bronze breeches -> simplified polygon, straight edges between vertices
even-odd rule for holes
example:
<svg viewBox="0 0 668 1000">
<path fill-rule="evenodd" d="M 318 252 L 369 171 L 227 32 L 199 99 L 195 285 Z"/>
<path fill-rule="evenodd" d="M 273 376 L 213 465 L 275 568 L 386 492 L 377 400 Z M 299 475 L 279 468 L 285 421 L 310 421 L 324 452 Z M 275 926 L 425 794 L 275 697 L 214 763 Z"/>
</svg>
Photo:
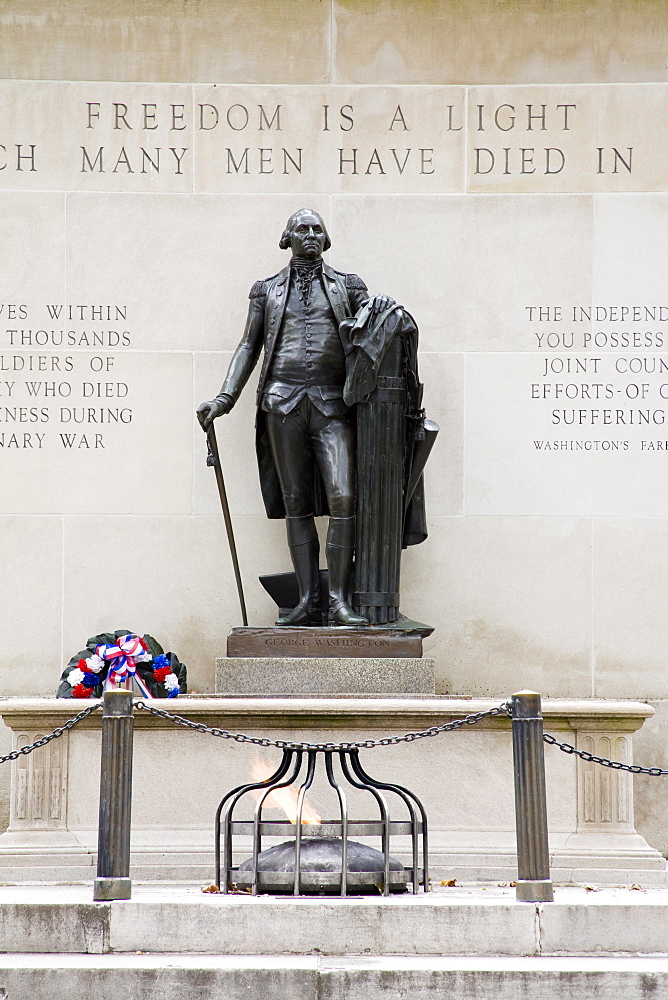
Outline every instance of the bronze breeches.
<svg viewBox="0 0 668 1000">
<path fill-rule="evenodd" d="M 287 517 L 301 517 L 314 513 L 313 484 L 313 463 L 316 462 L 322 478 L 331 517 L 351 517 L 355 512 L 354 432 L 348 415 L 333 417 L 325 416 L 305 397 L 293 411 L 286 415 L 265 413 L 267 431 L 284 501 Z"/>
</svg>

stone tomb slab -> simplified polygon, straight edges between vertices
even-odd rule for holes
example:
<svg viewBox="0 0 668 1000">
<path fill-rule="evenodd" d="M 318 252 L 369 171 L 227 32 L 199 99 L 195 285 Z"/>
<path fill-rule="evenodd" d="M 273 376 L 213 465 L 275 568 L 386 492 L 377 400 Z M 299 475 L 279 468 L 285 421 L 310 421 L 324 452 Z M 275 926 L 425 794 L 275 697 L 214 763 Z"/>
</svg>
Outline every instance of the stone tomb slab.
<svg viewBox="0 0 668 1000">
<path fill-rule="evenodd" d="M 393 695 L 435 695 L 435 660 L 431 658 L 396 656 L 331 655 L 307 656 L 273 654 L 268 656 L 230 656 L 217 658 L 215 693 L 219 695 Z"/>
<path fill-rule="evenodd" d="M 360 751 L 363 764 L 375 777 L 409 787 L 421 799 L 429 818 L 430 870 L 434 885 L 442 880 L 510 882 L 517 875 L 511 725 L 507 715 L 483 717 L 478 724 L 435 737 Z M 213 821 L 220 799 L 229 789 L 249 781 L 258 763 L 273 772 L 280 759 L 279 749 L 216 739 L 138 710 L 135 715 L 131 875 L 136 880 L 210 882 L 213 874 Z M 97 840 L 101 712 L 95 712 L 62 737 L 11 764 L 10 826 L 0 837 L 0 883 L 93 881 Z M 667 888 L 666 862 L 634 829 L 632 775 L 576 759 L 551 747 L 545 753 L 551 863 L 554 882 Z M 184 697 L 154 702 L 170 714 L 260 738 L 336 744 L 412 733 L 497 707 L 500 700 L 421 697 Z M 633 764 L 633 735 L 654 712 L 648 704 L 619 701 L 546 699 L 543 704 L 546 731 L 588 752 Z M 12 747 L 17 750 L 61 725 L 74 713 L 71 699 L 9 698 L 0 701 L 1 719 L 12 732 Z M 330 791 L 320 772 L 308 797 L 321 816 L 330 815 Z M 569 918 L 554 919 L 547 931 L 554 951 L 559 949 Z M 618 937 L 616 948 L 636 950 L 637 940 L 630 920 L 626 946 Z M 366 794 L 355 806 L 351 791 L 351 807 L 357 816 L 369 816 Z M 15 931 L 5 931 L 0 911 L 3 946 L 17 948 Z M 250 837 L 238 844 L 237 860 L 244 860 L 251 852 Z M 409 864 L 410 846 L 397 844 L 396 857 Z M 601 948 L 608 934 L 590 914 Z M 161 936 L 166 948 L 174 947 L 169 929 Z M 170 916 L 165 927 L 180 927 L 179 918 Z M 161 777 L 160 795 L 155 792 L 156 774 Z M 455 939 L 445 930 L 440 940 Z M 93 928 L 91 940 L 99 940 L 99 932 Z M 252 816 L 253 800 L 244 816 Z"/>
<path fill-rule="evenodd" d="M 373 657 L 422 657 L 422 636 L 395 629 L 383 629 L 364 627 L 336 627 L 330 628 L 296 627 L 261 628 L 255 627 L 241 627 L 230 630 L 227 639 L 227 657 L 316 657 L 320 658 Z"/>
</svg>

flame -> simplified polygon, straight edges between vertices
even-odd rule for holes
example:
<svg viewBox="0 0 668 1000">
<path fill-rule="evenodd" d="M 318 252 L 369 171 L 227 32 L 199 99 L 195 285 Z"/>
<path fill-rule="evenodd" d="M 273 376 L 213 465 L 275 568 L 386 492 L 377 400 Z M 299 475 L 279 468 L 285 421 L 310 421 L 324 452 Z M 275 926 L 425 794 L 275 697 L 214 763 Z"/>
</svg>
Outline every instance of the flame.
<svg viewBox="0 0 668 1000">
<path fill-rule="evenodd" d="M 296 823 L 298 794 L 299 784 L 278 789 L 270 794 L 264 801 L 264 807 L 281 809 L 290 823 Z M 252 760 L 251 773 L 253 781 L 262 781 L 274 774 L 274 769 L 257 756 Z M 321 818 L 305 797 L 302 810 L 302 824 L 315 825 L 321 825 Z M 251 793 L 257 801 L 264 794 L 263 790 L 257 789 Z"/>
</svg>

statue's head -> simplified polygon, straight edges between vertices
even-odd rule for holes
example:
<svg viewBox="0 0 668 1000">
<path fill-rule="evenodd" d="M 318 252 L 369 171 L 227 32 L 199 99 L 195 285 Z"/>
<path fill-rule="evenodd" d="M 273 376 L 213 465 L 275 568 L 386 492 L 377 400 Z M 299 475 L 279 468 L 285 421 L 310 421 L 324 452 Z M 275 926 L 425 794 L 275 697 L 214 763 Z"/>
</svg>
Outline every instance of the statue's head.
<svg viewBox="0 0 668 1000">
<path fill-rule="evenodd" d="M 322 218 L 317 212 L 309 209 L 301 209 L 294 213 L 289 220 L 279 242 L 279 248 L 284 249 L 291 249 L 294 255 L 302 257 L 319 258 L 323 252 L 330 248 L 331 242 Z"/>
</svg>

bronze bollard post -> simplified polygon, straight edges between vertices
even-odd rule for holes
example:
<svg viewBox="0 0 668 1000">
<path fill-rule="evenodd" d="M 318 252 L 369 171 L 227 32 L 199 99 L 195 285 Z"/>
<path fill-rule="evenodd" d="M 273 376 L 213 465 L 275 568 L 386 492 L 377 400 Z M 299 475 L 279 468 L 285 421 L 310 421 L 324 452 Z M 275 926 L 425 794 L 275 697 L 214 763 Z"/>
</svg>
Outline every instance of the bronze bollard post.
<svg viewBox="0 0 668 1000">
<path fill-rule="evenodd" d="M 528 691 L 522 691 L 512 695 L 512 733 L 513 747 L 518 875 L 516 886 L 516 900 L 521 901 L 544 902 L 553 901 L 553 888 L 550 876 L 543 738 L 543 723 L 540 694 Z"/>
<path fill-rule="evenodd" d="M 115 689 L 104 692 L 102 729 L 97 874 L 94 884 L 94 900 L 131 899 L 131 880 L 129 876 L 131 813 L 133 734 L 133 692 L 128 690 Z"/>
</svg>

